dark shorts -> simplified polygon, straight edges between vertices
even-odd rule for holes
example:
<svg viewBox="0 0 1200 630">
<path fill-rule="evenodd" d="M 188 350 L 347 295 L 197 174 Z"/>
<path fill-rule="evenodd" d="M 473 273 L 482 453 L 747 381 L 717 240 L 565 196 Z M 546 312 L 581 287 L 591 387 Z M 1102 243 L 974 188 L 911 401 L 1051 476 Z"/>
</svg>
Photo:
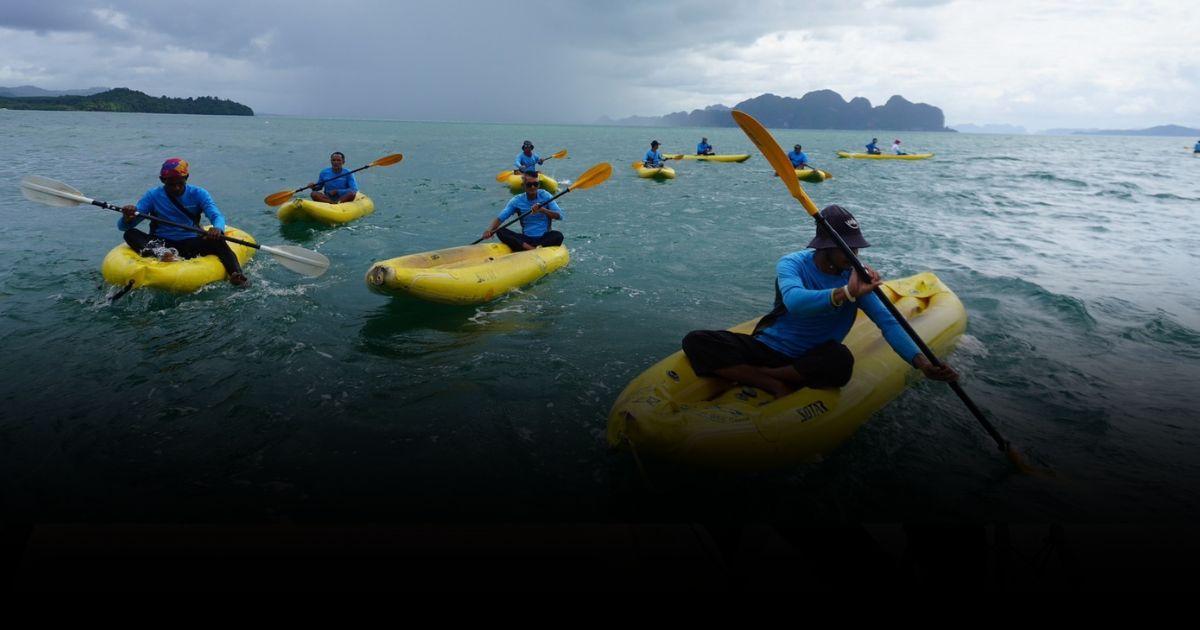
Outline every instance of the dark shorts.
<svg viewBox="0 0 1200 630">
<path fill-rule="evenodd" d="M 506 228 L 502 228 L 496 232 L 497 238 L 515 252 L 523 250 L 522 243 L 527 243 L 535 247 L 540 246 L 548 247 L 562 245 L 564 238 L 563 233 L 552 230 L 547 232 L 540 237 L 534 238 L 521 233 L 515 232 Z"/>
<path fill-rule="evenodd" d="M 845 345 L 831 340 L 796 358 L 789 357 L 771 348 L 751 335 L 721 330 L 700 330 L 691 332 L 683 339 L 682 347 L 694 370 L 699 376 L 714 376 L 716 370 L 739 365 L 748 365 L 774 368 L 790 365 L 805 378 L 806 386 L 820 388 L 840 387 L 848 383 L 852 374 L 854 359 L 852 354 Z"/>
</svg>

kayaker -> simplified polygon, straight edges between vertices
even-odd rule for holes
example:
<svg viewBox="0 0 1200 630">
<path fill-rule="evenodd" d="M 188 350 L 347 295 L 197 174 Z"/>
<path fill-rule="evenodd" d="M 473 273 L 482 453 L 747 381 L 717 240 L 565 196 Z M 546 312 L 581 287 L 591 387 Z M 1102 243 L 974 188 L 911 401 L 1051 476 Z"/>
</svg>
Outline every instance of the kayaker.
<svg viewBox="0 0 1200 630">
<path fill-rule="evenodd" d="M 534 146 L 531 141 L 527 140 L 522 143 L 522 152 L 517 155 L 514 164 L 514 173 L 522 173 L 528 170 L 536 170 L 536 167 L 544 163 L 544 159 L 533 153 Z"/>
<path fill-rule="evenodd" d="M 713 147 L 708 143 L 708 139 L 704 136 L 701 141 L 697 146 L 696 153 L 698 155 L 714 155 L 715 153 Z"/>
<path fill-rule="evenodd" d="M 882 153 L 877 144 L 878 141 L 877 138 L 872 138 L 871 142 L 866 146 L 867 154 L 874 155 L 878 155 Z"/>
<path fill-rule="evenodd" d="M 829 234 L 820 229 L 806 250 L 785 255 L 777 265 L 775 308 L 762 318 L 751 335 L 720 330 L 690 331 L 681 344 L 697 376 L 716 376 L 764 390 L 778 398 L 802 387 L 831 388 L 844 386 L 851 378 L 854 358 L 843 342 L 861 308 L 880 329 L 887 342 L 898 355 L 933 380 L 956 381 L 957 373 L 946 364 L 935 368 L 871 291 L 882 282 L 878 273 L 868 267 L 872 280 L 864 283 Z M 836 204 L 822 209 L 822 215 L 855 252 L 869 246 L 852 214 Z"/>
<path fill-rule="evenodd" d="M 1194 153 L 1200 153 L 1200 140 L 1198 140 L 1194 146 Z"/>
<path fill-rule="evenodd" d="M 540 246 L 556 246 L 562 244 L 564 237 L 562 233 L 550 229 L 553 220 L 563 220 L 563 212 L 555 200 L 545 204 L 553 197 L 550 193 L 539 188 L 539 180 L 537 171 L 526 171 L 523 175 L 524 192 L 513 197 L 503 210 L 483 233 L 482 239 L 489 239 L 494 235 L 513 251 L 530 250 Z M 510 218 L 514 213 L 519 213 L 522 233 L 518 234 L 506 228 L 499 229 L 500 224 Z"/>
<path fill-rule="evenodd" d="M 162 164 L 160 171 L 162 186 L 148 190 L 136 204 L 123 206 L 123 215 L 116 224 L 129 247 L 143 256 L 159 255 L 161 260 L 169 262 L 181 258 L 187 259 L 207 255 L 217 255 L 226 272 L 230 282 L 236 286 L 244 286 L 249 283 L 241 269 L 237 257 L 225 241 L 220 238 L 226 227 L 225 219 L 209 193 L 202 188 L 188 185 L 189 164 L 181 158 L 170 158 Z M 203 236 L 198 236 L 193 232 L 154 221 L 150 221 L 149 234 L 135 228 L 143 219 L 134 215 L 139 212 L 150 216 L 199 227 L 202 213 L 212 224 Z"/>
<path fill-rule="evenodd" d="M 646 168 L 658 168 L 664 166 L 664 158 L 662 154 L 658 149 L 660 145 L 660 141 L 653 140 L 650 145 L 651 148 L 647 151 L 643 159 L 643 163 Z"/>
<path fill-rule="evenodd" d="M 353 201 L 356 197 L 359 189 L 354 175 L 344 169 L 345 157 L 342 152 L 333 152 L 330 157 L 330 167 L 321 171 L 317 181 L 309 184 L 310 187 L 315 187 L 310 197 L 315 201 L 336 204 L 343 202 Z M 320 183 L 321 187 L 317 187 Z"/>
<path fill-rule="evenodd" d="M 892 150 L 893 154 L 898 155 L 908 155 L 900 148 L 901 142 L 899 139 L 895 139 L 892 146 Z"/>
<path fill-rule="evenodd" d="M 798 169 L 805 168 L 812 168 L 809 164 L 809 162 L 807 154 L 803 152 L 800 144 L 795 144 L 793 151 L 788 153 L 788 156 L 794 168 Z"/>
</svg>

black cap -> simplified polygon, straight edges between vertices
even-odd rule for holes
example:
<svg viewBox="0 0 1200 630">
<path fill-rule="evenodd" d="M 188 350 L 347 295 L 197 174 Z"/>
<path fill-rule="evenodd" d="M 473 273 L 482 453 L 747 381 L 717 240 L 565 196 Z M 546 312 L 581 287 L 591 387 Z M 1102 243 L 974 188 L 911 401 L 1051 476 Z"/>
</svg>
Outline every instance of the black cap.
<svg viewBox="0 0 1200 630">
<path fill-rule="evenodd" d="M 651 143 L 652 146 L 662 144 L 657 140 L 653 140 Z"/>
<path fill-rule="evenodd" d="M 795 144 L 794 147 L 796 149 L 800 149 L 801 147 L 801 145 L 799 144 Z"/>
<path fill-rule="evenodd" d="M 522 149 L 533 149 L 534 147 L 533 143 L 531 141 L 527 140 L 523 142 Z"/>
<path fill-rule="evenodd" d="M 820 212 L 820 216 L 824 218 L 851 248 L 863 248 L 871 246 L 863 237 L 858 223 L 850 212 L 838 205 L 831 205 L 826 207 Z M 837 248 L 837 244 L 831 235 L 819 226 L 816 231 L 816 235 L 807 247 L 813 249 Z"/>
</svg>

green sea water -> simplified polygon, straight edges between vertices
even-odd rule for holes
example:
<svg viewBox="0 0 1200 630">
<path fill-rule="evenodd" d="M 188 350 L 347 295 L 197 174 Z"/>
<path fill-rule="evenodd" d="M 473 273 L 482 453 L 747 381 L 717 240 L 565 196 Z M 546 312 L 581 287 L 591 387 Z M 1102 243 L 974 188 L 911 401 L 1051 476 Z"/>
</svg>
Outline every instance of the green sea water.
<svg viewBox="0 0 1200 630">
<path fill-rule="evenodd" d="M 797 518 L 823 522 L 937 519 L 1194 521 L 1197 515 L 1200 379 L 1199 162 L 1180 139 L 900 133 L 909 151 L 933 151 L 935 159 L 918 162 L 838 160 L 833 151 L 861 149 L 868 132 L 775 130 L 781 145 L 799 143 L 834 180 L 805 186 L 819 206 L 837 202 L 854 212 L 871 244 L 863 259 L 892 278 L 931 269 L 956 291 L 969 311 L 968 333 L 948 360 L 962 372 L 965 389 L 1027 457 L 1060 473 L 1052 482 L 1016 474 L 946 386 L 921 381 L 873 417 L 855 436 L 821 463 L 757 475 L 705 475 L 656 466 L 642 473 L 627 454 L 608 452 L 604 439 L 607 411 L 625 383 L 678 346 L 689 329 L 726 327 L 770 310 L 775 261 L 808 242 L 813 225 L 739 130 L 412 123 L 407 122 L 0 111 L 0 220 L 0 405 L 0 509 L 50 519 L 192 521 L 347 518 L 637 520 Z M 120 240 L 115 213 L 95 208 L 51 208 L 24 201 L 16 185 L 26 173 L 62 179 L 96 199 L 129 204 L 155 184 L 160 161 L 176 155 L 190 160 L 193 184 L 209 189 L 230 222 L 265 244 L 292 244 L 320 251 L 333 262 L 326 276 L 306 280 L 259 254 L 248 266 L 249 290 L 218 283 L 189 296 L 139 290 L 109 305 L 99 261 Z M 529 138 L 544 154 L 567 147 L 571 158 L 547 162 L 546 173 L 569 181 L 597 162 L 612 162 L 615 175 L 602 186 L 562 198 L 571 265 L 531 286 L 480 307 L 445 307 L 371 293 L 362 279 L 375 260 L 472 242 L 511 195 L 493 180 Z M 358 181 L 377 203 L 375 214 L 345 227 L 281 226 L 262 198 L 313 180 L 333 150 L 345 151 L 351 168 L 392 152 L 406 154 L 401 165 L 364 171 Z M 657 138 L 667 153 L 690 150 L 703 134 L 723 153 L 756 153 L 743 164 L 677 163 L 678 179 L 662 183 L 637 179 L 629 165 Z"/>
</svg>

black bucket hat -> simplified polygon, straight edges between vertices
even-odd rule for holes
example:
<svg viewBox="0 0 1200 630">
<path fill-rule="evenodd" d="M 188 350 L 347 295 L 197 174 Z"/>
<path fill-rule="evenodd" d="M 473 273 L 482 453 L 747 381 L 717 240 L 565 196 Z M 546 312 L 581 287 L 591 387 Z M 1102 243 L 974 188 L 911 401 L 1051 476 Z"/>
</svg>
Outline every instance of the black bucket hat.
<svg viewBox="0 0 1200 630">
<path fill-rule="evenodd" d="M 829 205 L 819 213 L 833 228 L 851 248 L 863 248 L 871 246 L 862 235 L 858 222 L 850 212 L 838 205 Z M 831 235 L 818 225 L 815 237 L 810 242 L 807 247 L 813 249 L 837 248 L 837 244 Z"/>
<path fill-rule="evenodd" d="M 534 147 L 533 143 L 529 140 L 525 140 L 522 145 L 522 149 L 533 149 Z"/>
</svg>

